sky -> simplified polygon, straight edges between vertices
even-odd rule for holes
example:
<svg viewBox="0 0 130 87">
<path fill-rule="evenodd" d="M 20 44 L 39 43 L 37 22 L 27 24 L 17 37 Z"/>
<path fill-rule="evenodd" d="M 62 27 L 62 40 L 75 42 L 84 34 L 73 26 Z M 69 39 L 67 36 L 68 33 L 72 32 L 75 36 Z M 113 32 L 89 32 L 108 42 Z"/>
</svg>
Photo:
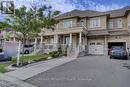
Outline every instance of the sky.
<svg viewBox="0 0 130 87">
<path fill-rule="evenodd" d="M 36 5 L 42 4 L 51 5 L 53 9 L 61 11 L 63 13 L 70 11 L 74 9 L 86 10 L 90 10 L 103 11 L 101 12 L 106 11 L 113 10 L 121 8 L 125 6 L 130 6 L 130 0 L 44 0 L 46 1 L 42 0 L 13 0 L 15 3 L 15 7 L 17 7 L 17 8 L 23 5 L 27 5 L 25 6 L 30 7 L 30 4 L 33 3 L 38 4 Z M 0 20 L 4 18 L 2 17 L 5 15 L 1 15 L 0 13 Z M 5 0 L 8 1 L 10 0 Z M 1 1 L 3 0 L 0 0 Z"/>
</svg>

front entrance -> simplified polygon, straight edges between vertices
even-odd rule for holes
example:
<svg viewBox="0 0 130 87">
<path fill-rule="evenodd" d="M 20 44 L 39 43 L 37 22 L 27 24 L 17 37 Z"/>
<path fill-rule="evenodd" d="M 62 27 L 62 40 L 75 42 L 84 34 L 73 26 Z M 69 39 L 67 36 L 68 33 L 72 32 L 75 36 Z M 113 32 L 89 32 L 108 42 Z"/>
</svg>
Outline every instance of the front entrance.
<svg viewBox="0 0 130 87">
<path fill-rule="evenodd" d="M 103 55 L 104 53 L 104 42 L 102 41 L 92 41 L 90 42 L 89 43 L 89 52 L 88 50 L 89 54 L 99 55 Z"/>
</svg>

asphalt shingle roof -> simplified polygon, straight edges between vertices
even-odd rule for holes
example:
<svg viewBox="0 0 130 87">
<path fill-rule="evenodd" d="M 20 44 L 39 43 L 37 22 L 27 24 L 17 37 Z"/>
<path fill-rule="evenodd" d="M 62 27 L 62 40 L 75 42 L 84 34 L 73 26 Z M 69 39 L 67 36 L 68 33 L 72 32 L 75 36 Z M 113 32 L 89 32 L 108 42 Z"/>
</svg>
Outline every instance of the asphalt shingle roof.
<svg viewBox="0 0 130 87">
<path fill-rule="evenodd" d="M 103 15 L 110 15 L 110 17 L 120 17 L 125 15 L 126 11 L 130 10 L 130 6 L 126 6 L 126 7 L 120 9 L 109 11 L 104 12 L 89 10 L 78 10 L 76 9 L 66 13 L 60 15 L 55 18 L 57 19 L 62 19 L 74 17 L 91 17 Z"/>
</svg>

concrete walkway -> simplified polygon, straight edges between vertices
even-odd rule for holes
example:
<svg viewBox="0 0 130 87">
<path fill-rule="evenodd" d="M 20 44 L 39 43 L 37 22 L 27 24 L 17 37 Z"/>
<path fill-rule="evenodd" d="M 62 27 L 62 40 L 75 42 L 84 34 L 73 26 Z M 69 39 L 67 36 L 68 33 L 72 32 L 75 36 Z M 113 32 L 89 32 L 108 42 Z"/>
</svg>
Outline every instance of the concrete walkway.
<svg viewBox="0 0 130 87">
<path fill-rule="evenodd" d="M 5 73 L 5 75 L 15 78 L 21 80 L 25 80 L 34 76 L 38 74 L 46 71 L 55 67 L 66 63 L 71 61 L 75 59 L 76 58 L 70 58 L 62 57 L 64 58 L 59 58 L 58 60 L 58 58 L 45 61 L 43 61 L 31 64 L 24 67 L 18 69 L 14 71 Z"/>
<path fill-rule="evenodd" d="M 18 79 L 14 78 L 13 77 L 2 74 L 0 74 L 0 87 L 38 87 L 31 84 L 25 82 Z"/>
</svg>

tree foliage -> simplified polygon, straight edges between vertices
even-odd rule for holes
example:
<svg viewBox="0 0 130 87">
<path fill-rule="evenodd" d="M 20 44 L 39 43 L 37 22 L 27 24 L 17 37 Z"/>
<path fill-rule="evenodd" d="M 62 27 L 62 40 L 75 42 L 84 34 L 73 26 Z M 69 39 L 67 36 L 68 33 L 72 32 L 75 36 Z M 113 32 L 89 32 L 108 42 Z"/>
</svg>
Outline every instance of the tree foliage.
<svg viewBox="0 0 130 87">
<path fill-rule="evenodd" d="M 40 31 L 41 33 L 41 30 L 42 28 L 53 29 L 55 28 L 55 24 L 56 24 L 59 22 L 53 18 L 58 15 L 61 12 L 57 11 L 53 11 L 50 5 L 48 8 L 47 6 L 43 6 L 39 8 L 35 7 L 29 8 L 28 9 L 24 6 L 23 6 L 17 9 L 15 9 L 15 15 L 13 15 L 13 14 L 8 17 L 6 17 L 4 22 L 0 22 L 0 29 L 9 28 L 10 28 L 14 31 L 22 33 L 19 35 L 16 33 L 19 38 L 19 39 L 23 39 L 21 40 L 23 43 L 24 39 L 25 39 L 29 38 L 33 36 L 36 36 Z"/>
<path fill-rule="evenodd" d="M 24 6 L 21 7 L 17 9 L 14 9 L 14 11 L 15 13 L 5 18 L 4 22 L 0 22 L 0 29 L 4 29 L 11 28 L 13 32 L 14 30 L 16 33 L 16 35 L 19 40 L 21 40 L 21 41 L 23 45 L 25 44 L 27 39 L 34 37 L 36 37 L 41 31 L 41 29 L 53 29 L 54 31 L 55 26 L 58 22 L 59 21 L 55 20 L 55 16 L 56 16 L 61 12 L 57 11 L 53 11 L 51 6 L 47 7 L 48 6 L 43 6 L 38 8 L 34 6 L 30 7 L 32 8 L 27 8 Z"/>
</svg>

